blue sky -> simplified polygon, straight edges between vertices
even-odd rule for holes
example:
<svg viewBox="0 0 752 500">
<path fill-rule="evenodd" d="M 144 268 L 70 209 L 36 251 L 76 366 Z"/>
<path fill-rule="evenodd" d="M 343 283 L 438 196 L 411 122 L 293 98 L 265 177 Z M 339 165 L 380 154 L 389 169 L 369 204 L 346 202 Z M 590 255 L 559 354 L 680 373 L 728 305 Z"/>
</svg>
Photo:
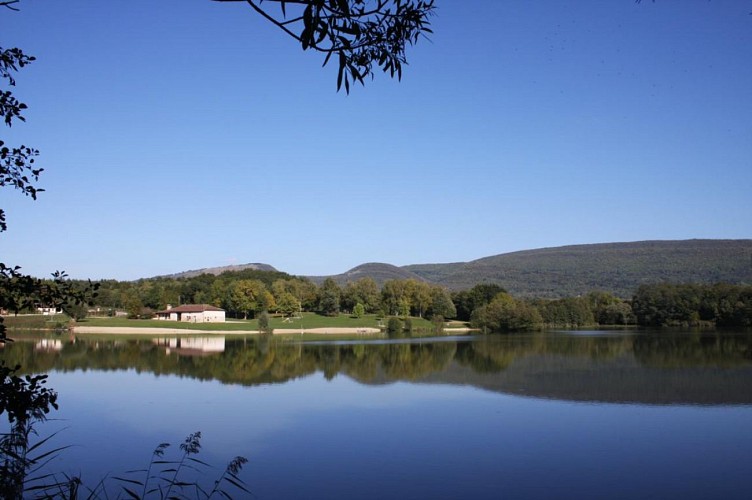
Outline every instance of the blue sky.
<svg viewBox="0 0 752 500">
<path fill-rule="evenodd" d="M 321 68 L 322 58 L 301 48 L 241 3 L 220 4 L 205 0 L 21 1 L 21 12 L 0 11 L 0 46 L 18 46 L 39 59 L 17 75 L 16 95 L 29 105 L 26 122 L 2 131 L 5 142 L 30 144 L 40 149 L 44 191 L 35 202 L 7 189 L 1 194 L 10 229 L 0 236 L 1 260 L 40 277 L 62 268 L 73 277 L 131 279 L 218 265 L 263 262 L 297 275 L 335 274 L 369 261 L 405 264 L 465 261 L 510 251 L 573 244 L 656 239 L 751 238 L 752 230 L 752 1 L 698 0 L 648 2 L 580 0 L 535 1 L 438 0 L 433 36 L 410 50 L 402 83 L 382 75 L 347 95 L 336 92 L 336 67 Z"/>
</svg>

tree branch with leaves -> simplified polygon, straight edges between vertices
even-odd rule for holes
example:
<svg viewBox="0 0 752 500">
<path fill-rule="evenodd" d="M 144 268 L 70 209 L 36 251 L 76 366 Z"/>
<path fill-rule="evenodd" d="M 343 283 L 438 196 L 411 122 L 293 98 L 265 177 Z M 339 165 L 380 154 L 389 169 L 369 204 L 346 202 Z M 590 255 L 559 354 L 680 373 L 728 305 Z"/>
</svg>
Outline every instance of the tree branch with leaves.
<svg viewBox="0 0 752 500">
<path fill-rule="evenodd" d="M 351 82 L 360 82 L 363 86 L 367 77 L 373 78 L 375 68 L 380 68 L 391 77 L 401 78 L 403 65 L 407 64 L 406 47 L 416 44 L 419 38 L 431 33 L 430 18 L 435 12 L 434 0 L 213 0 L 220 2 L 242 2 L 247 4 L 255 11 L 301 44 L 303 50 L 313 50 L 324 54 L 324 67 L 334 55 L 338 63 L 337 91 L 344 87 L 349 94 Z"/>
<path fill-rule="evenodd" d="M 0 310 L 17 312 L 22 309 L 35 307 L 40 305 L 65 308 L 69 305 L 91 302 L 97 286 L 91 284 L 84 289 L 79 289 L 67 280 L 67 274 L 59 271 L 53 273 L 52 280 L 44 280 L 21 274 L 19 266 L 10 266 L 0 262 Z M 39 153 L 37 149 L 27 146 L 9 147 L 0 139 L 0 188 L 9 187 L 20 191 L 33 199 L 44 189 L 34 186 L 43 170 L 35 165 L 35 160 Z M 36 59 L 17 48 L 4 49 L 0 46 L 0 83 L 6 88 L 0 88 L 0 116 L 9 128 L 17 121 L 25 121 L 23 113 L 27 108 L 26 104 L 18 100 L 11 90 L 16 84 L 15 73 L 32 63 Z M 12 1 L 0 1 L 0 7 L 5 7 L 11 10 L 18 10 L 15 6 L 19 0 Z M 7 230 L 7 224 L 4 211 L 0 208 L 0 232 Z M 6 342 L 5 327 L 0 316 L 0 343 Z"/>
</svg>

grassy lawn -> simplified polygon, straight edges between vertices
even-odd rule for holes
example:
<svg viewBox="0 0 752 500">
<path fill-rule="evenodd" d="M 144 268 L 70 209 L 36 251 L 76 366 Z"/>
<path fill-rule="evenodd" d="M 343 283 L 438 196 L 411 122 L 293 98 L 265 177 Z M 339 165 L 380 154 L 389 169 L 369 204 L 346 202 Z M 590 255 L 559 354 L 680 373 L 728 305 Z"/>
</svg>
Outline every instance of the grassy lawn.
<svg viewBox="0 0 752 500">
<path fill-rule="evenodd" d="M 232 320 L 222 323 L 196 323 L 156 320 L 145 320 L 121 318 L 87 318 L 76 323 L 81 326 L 104 327 L 124 327 L 147 328 L 166 328 L 191 330 L 224 331 L 253 330 L 257 329 L 257 321 Z"/>
<path fill-rule="evenodd" d="M 342 314 L 334 317 L 328 316 L 324 316 L 313 313 L 303 313 L 302 318 L 296 318 L 286 321 L 282 318 L 271 318 L 270 323 L 271 327 L 277 329 L 293 329 L 331 328 L 363 328 L 368 327 L 372 328 L 385 327 L 387 320 L 385 319 L 379 321 L 377 315 L 372 314 L 357 318 Z M 417 318 L 411 318 L 414 329 L 429 329 L 433 326 L 428 320 Z"/>
<path fill-rule="evenodd" d="M 77 323 L 82 326 L 107 327 L 140 327 L 190 329 L 214 331 L 258 330 L 258 320 L 243 320 L 229 319 L 223 323 L 193 323 L 156 320 L 140 320 L 121 318 L 88 318 Z M 293 318 L 289 320 L 279 317 L 270 317 L 270 327 L 274 329 L 292 329 L 333 328 L 350 328 L 379 327 L 379 322 L 376 315 L 366 315 L 361 318 L 356 318 L 342 314 L 335 317 L 323 316 L 313 313 L 303 313 L 302 318 Z M 413 328 L 417 330 L 427 330 L 431 328 L 431 323 L 424 319 L 412 318 Z M 382 320 L 382 324 L 386 325 L 386 320 Z"/>
<path fill-rule="evenodd" d="M 341 314 L 337 316 L 324 316 L 313 313 L 303 313 L 302 318 L 293 318 L 287 319 L 274 317 L 270 319 L 270 327 L 277 329 L 301 329 L 324 328 L 328 327 L 333 328 L 351 328 L 378 327 L 378 322 L 375 315 L 365 315 L 360 318 L 355 318 L 348 315 Z"/>
</svg>

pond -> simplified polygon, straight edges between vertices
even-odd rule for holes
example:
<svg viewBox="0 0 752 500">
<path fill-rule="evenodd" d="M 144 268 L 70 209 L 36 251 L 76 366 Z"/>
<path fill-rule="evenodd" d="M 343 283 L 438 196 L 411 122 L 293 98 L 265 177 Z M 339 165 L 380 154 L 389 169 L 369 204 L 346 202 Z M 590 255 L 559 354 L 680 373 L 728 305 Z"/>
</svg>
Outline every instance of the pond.
<svg viewBox="0 0 752 500">
<path fill-rule="evenodd" d="M 53 439 L 56 445 L 73 445 L 48 464 L 49 470 L 82 475 L 87 486 L 147 465 L 157 444 L 169 441 L 174 449 L 191 432 L 202 431 L 201 459 L 220 469 L 237 454 L 250 459 L 241 475 L 256 498 L 682 498 L 749 498 L 752 484 L 752 333 L 587 331 L 386 341 L 326 341 L 302 343 L 289 340 L 229 337 L 137 338 L 19 336 L 1 352 L 7 364 L 20 364 L 28 371 L 49 373 L 49 385 L 59 392 L 60 409 L 38 428 L 41 437 L 60 431 Z M 117 492 L 118 482 L 106 481 Z"/>
</svg>

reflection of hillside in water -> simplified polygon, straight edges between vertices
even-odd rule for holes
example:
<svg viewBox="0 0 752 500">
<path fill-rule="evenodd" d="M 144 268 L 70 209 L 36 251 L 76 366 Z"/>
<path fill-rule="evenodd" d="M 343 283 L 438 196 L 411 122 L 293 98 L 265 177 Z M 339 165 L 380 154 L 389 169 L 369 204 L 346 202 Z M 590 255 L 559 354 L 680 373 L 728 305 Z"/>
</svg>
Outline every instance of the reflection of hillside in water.
<svg viewBox="0 0 752 500">
<path fill-rule="evenodd" d="M 61 337 L 50 339 L 21 339 L 4 349 L 2 356 L 9 365 L 20 364 L 26 371 L 119 370 L 131 369 L 161 375 L 172 374 L 200 379 L 248 385 L 284 382 L 320 371 L 329 379 L 341 373 L 364 384 L 381 384 L 399 381 L 467 385 L 503 393 L 567 400 L 659 404 L 752 404 L 752 343 L 750 334 L 698 334 L 580 335 L 550 333 L 528 335 L 492 336 L 470 339 L 390 343 L 386 342 L 321 343 L 309 344 L 291 343 L 263 337 L 227 340 L 222 336 L 104 341 Z"/>
<path fill-rule="evenodd" d="M 697 334 L 684 333 L 671 335 L 654 333 L 628 336 L 537 335 L 514 337 L 490 337 L 484 342 L 472 344 L 473 354 L 466 359 L 458 357 L 459 365 L 440 374 L 427 377 L 428 382 L 463 383 L 499 392 L 564 400 L 654 404 L 752 404 L 752 339 L 751 335 Z M 482 374 L 496 371 L 492 377 Z"/>
</svg>

